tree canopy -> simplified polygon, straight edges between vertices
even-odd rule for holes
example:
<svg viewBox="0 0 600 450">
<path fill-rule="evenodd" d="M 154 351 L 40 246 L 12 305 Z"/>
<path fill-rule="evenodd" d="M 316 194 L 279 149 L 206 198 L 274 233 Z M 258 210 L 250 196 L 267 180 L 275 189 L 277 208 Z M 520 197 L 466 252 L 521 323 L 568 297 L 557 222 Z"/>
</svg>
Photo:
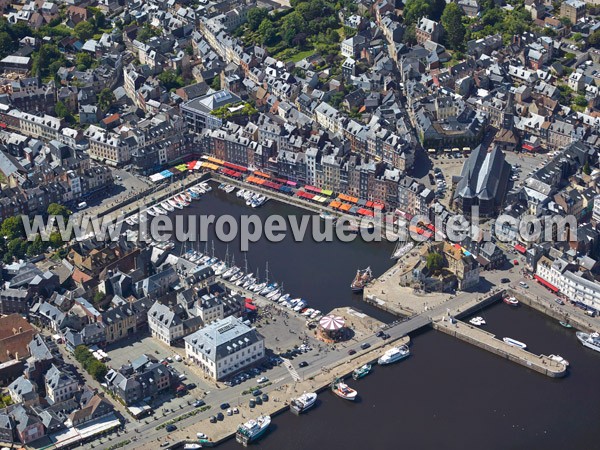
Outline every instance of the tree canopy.
<svg viewBox="0 0 600 450">
<path fill-rule="evenodd" d="M 440 253 L 434 252 L 430 252 L 427 256 L 426 260 L 426 264 L 427 268 L 430 272 L 434 272 L 442 268 L 443 266 L 443 257 Z"/>
<path fill-rule="evenodd" d="M 452 49 L 458 49 L 462 47 L 465 36 L 465 28 L 462 21 L 463 13 L 462 9 L 455 3 L 448 3 L 446 6 L 442 15 L 441 20 L 442 25 L 445 31 L 446 39 L 448 46 Z"/>
</svg>

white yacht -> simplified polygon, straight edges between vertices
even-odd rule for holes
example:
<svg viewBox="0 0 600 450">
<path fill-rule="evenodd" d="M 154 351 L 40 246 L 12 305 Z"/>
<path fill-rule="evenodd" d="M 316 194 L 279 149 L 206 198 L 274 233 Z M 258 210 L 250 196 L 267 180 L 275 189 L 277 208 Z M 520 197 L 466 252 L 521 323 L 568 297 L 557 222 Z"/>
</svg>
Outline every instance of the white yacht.
<svg viewBox="0 0 600 450">
<path fill-rule="evenodd" d="M 597 333 L 593 333 L 589 334 L 584 332 L 576 332 L 576 335 L 579 340 L 584 346 L 594 350 L 600 352 L 600 335 Z"/>
<path fill-rule="evenodd" d="M 385 365 L 393 363 L 404 359 L 410 355 L 410 351 L 407 345 L 400 345 L 402 346 L 395 347 L 388 350 L 377 360 L 380 365 Z"/>
</svg>

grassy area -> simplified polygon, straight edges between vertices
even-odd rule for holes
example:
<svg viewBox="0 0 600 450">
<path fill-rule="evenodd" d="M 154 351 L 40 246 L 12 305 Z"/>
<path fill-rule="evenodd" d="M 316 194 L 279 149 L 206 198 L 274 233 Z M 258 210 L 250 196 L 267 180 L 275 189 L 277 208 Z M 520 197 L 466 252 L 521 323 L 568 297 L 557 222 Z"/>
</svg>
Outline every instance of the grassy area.
<svg viewBox="0 0 600 450">
<path fill-rule="evenodd" d="M 291 62 L 289 61 L 296 63 L 311 55 L 315 53 L 314 49 L 310 50 L 308 50 L 299 52 L 286 60 L 286 62 Z"/>
</svg>

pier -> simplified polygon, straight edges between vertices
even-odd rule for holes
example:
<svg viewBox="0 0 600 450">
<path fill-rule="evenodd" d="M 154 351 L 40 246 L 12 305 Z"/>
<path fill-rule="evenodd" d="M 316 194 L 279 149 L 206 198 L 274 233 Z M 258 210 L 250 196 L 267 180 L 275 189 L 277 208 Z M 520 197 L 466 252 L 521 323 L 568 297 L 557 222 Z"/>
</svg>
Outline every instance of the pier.
<svg viewBox="0 0 600 450">
<path fill-rule="evenodd" d="M 491 352 L 508 360 L 522 365 L 545 375 L 556 378 L 565 376 L 567 368 L 564 365 L 549 358 L 543 355 L 536 355 L 524 349 L 512 346 L 497 338 L 493 334 L 466 323 L 456 320 L 449 320 L 446 318 L 441 318 L 433 322 L 433 328 L 437 330 L 483 349 Z"/>
</svg>

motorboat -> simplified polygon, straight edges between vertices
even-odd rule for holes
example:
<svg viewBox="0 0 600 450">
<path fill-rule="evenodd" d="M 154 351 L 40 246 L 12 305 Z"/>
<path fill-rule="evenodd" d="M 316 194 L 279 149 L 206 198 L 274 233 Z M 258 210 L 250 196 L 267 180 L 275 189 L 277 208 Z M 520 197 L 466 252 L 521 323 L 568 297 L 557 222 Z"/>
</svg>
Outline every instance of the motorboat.
<svg viewBox="0 0 600 450">
<path fill-rule="evenodd" d="M 313 392 L 307 393 L 305 392 L 299 397 L 291 400 L 290 405 L 290 410 L 294 413 L 298 415 L 306 411 L 311 408 L 316 404 L 317 394 Z"/>
<path fill-rule="evenodd" d="M 357 391 L 351 388 L 341 380 L 337 379 L 331 384 L 331 388 L 334 393 L 338 396 L 346 400 L 354 401 L 358 395 Z"/>
<path fill-rule="evenodd" d="M 595 332 L 590 334 L 583 332 L 576 332 L 576 336 L 581 343 L 586 347 L 596 351 L 600 352 L 600 335 Z"/>
<path fill-rule="evenodd" d="M 378 360 L 378 364 L 383 365 L 388 365 L 406 358 L 410 355 L 410 350 L 407 345 L 399 345 L 401 346 L 391 348 L 384 353 Z"/>
<path fill-rule="evenodd" d="M 509 337 L 504 337 L 503 340 L 505 343 L 511 346 L 523 349 L 527 349 L 525 348 L 527 347 L 525 343 L 518 341 Z"/>
<path fill-rule="evenodd" d="M 514 297 L 506 297 L 502 300 L 505 301 L 503 302 L 511 306 L 515 307 L 519 305 L 519 301 Z"/>
<path fill-rule="evenodd" d="M 486 324 L 486 322 L 484 318 L 477 316 L 479 317 L 475 317 L 469 320 L 469 323 L 476 326 L 481 326 Z"/>
<path fill-rule="evenodd" d="M 364 377 L 370 373 L 372 369 L 372 365 L 370 364 L 366 364 L 354 370 L 352 374 L 352 379 L 357 380 Z"/>
</svg>

